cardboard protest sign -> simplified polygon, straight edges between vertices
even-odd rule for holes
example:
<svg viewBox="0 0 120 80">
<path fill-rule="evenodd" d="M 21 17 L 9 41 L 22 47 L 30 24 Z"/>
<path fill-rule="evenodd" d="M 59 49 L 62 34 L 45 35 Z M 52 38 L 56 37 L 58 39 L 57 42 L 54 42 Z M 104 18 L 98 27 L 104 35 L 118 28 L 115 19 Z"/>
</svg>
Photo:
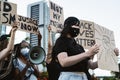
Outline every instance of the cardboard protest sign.
<svg viewBox="0 0 120 80">
<path fill-rule="evenodd" d="M 5 2 L 1 1 L 0 2 L 0 17 L 1 15 L 0 20 L 1 24 L 4 24 L 8 26 L 12 25 L 15 20 L 16 20 L 17 10 L 17 5 L 16 4 L 4 1 Z"/>
<path fill-rule="evenodd" d="M 75 38 L 76 42 L 81 45 L 86 49 L 87 49 L 94 45 L 95 43 L 95 34 L 94 23 L 89 21 L 81 20 L 80 21 L 80 31 L 79 35 Z"/>
<path fill-rule="evenodd" d="M 106 70 L 115 71 L 119 71 L 119 69 L 117 61 L 117 57 L 114 52 L 115 46 L 114 34 L 113 31 L 110 30 L 97 24 L 96 24 L 93 22 L 82 20 L 80 20 L 80 31 L 79 35 L 75 38 L 76 42 L 81 45 L 86 49 L 88 49 L 93 45 L 96 43 L 101 45 L 100 48 L 100 50 L 98 54 L 97 55 L 98 64 L 98 68 Z"/>
<path fill-rule="evenodd" d="M 95 26 L 94 25 L 95 31 L 95 39 L 96 43 L 100 44 L 101 46 L 100 45 L 100 50 L 98 54 L 97 53 L 98 67 L 101 69 L 113 71 L 119 71 L 119 69 L 117 61 L 117 57 L 114 52 L 115 46 L 115 42 L 114 35 L 113 31 L 110 30 L 106 28 L 96 24 L 94 24 Z"/>
<path fill-rule="evenodd" d="M 20 16 L 22 15 L 17 15 L 18 29 L 23 31 L 31 33 L 38 34 L 39 29 L 38 28 L 38 24 L 37 20 L 31 18 Z"/>
<path fill-rule="evenodd" d="M 60 32 L 63 28 L 64 17 L 63 12 L 63 8 L 60 6 L 50 1 L 49 4 L 50 10 L 49 8 L 50 14 L 50 21 L 51 31 L 56 32 Z"/>
</svg>

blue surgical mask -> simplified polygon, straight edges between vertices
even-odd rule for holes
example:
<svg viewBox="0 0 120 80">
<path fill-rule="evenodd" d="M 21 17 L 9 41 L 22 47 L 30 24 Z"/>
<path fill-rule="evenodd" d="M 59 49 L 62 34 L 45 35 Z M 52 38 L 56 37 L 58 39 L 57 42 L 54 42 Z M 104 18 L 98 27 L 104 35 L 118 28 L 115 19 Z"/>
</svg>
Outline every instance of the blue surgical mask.
<svg viewBox="0 0 120 80">
<path fill-rule="evenodd" d="M 26 57 L 27 58 L 28 58 L 29 50 L 29 48 L 25 47 L 27 48 L 22 48 L 21 51 L 22 55 Z"/>
</svg>

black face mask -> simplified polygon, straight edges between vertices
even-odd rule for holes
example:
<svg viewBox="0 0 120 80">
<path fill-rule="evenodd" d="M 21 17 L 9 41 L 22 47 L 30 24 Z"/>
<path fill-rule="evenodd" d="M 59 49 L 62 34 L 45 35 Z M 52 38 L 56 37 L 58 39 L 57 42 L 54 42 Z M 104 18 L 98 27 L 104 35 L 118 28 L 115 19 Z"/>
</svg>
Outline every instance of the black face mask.
<svg viewBox="0 0 120 80">
<path fill-rule="evenodd" d="M 70 28 L 70 32 L 69 32 L 72 38 L 73 37 L 77 37 L 80 31 L 78 28 Z"/>
</svg>

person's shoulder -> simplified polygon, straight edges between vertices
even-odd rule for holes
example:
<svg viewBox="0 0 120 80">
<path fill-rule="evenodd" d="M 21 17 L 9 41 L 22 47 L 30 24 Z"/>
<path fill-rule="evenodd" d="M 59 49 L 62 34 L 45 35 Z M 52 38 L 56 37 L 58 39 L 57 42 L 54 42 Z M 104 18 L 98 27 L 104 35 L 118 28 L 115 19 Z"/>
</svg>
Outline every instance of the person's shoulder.
<svg viewBox="0 0 120 80">
<path fill-rule="evenodd" d="M 20 47 L 20 43 L 16 44 L 15 43 L 14 48 Z"/>
<path fill-rule="evenodd" d="M 61 43 L 65 43 L 69 42 L 68 38 L 64 37 L 60 37 L 55 41 Z"/>
<path fill-rule="evenodd" d="M 67 41 L 71 41 L 73 39 L 66 37 L 59 37 L 58 40 Z"/>
<path fill-rule="evenodd" d="M 19 46 L 21 44 L 19 43 L 17 44 L 13 45 L 15 46 Z"/>
</svg>

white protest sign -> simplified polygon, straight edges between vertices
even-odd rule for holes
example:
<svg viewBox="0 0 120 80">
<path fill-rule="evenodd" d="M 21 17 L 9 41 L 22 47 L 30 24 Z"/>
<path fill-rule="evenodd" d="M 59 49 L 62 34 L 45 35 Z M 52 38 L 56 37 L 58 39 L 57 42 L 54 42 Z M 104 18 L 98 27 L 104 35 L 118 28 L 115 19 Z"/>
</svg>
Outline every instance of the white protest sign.
<svg viewBox="0 0 120 80">
<path fill-rule="evenodd" d="M 9 26 L 13 24 L 13 23 L 16 19 L 17 9 L 17 5 L 13 3 L 11 3 L 4 1 L 5 2 L 0 1 L 0 17 L 1 15 L 0 20 L 1 24 L 4 24 Z"/>
<path fill-rule="evenodd" d="M 31 18 L 20 16 L 22 15 L 17 15 L 18 29 L 23 31 L 32 33 L 37 34 L 38 34 L 39 29 L 38 28 L 38 24 L 37 20 Z"/>
<path fill-rule="evenodd" d="M 80 31 L 79 35 L 75 38 L 76 42 L 81 45 L 85 48 L 87 49 L 94 45 L 95 43 L 95 34 L 94 23 L 89 21 L 81 20 L 80 21 Z"/>
<path fill-rule="evenodd" d="M 97 44 L 98 42 L 101 46 L 100 45 L 100 50 L 98 54 L 97 55 L 98 64 L 98 68 L 106 70 L 115 71 L 119 71 L 119 69 L 117 61 L 117 57 L 114 52 L 115 46 L 115 42 L 114 35 L 113 31 L 110 30 L 106 28 L 96 24 L 94 24 L 95 26 L 94 25 L 95 29 L 95 36 L 96 40 L 95 40 Z"/>
<path fill-rule="evenodd" d="M 60 6 L 50 1 L 49 3 L 50 11 L 50 22 L 51 30 L 54 32 L 60 32 L 63 28 L 64 17 L 63 12 L 63 8 Z"/>
</svg>

